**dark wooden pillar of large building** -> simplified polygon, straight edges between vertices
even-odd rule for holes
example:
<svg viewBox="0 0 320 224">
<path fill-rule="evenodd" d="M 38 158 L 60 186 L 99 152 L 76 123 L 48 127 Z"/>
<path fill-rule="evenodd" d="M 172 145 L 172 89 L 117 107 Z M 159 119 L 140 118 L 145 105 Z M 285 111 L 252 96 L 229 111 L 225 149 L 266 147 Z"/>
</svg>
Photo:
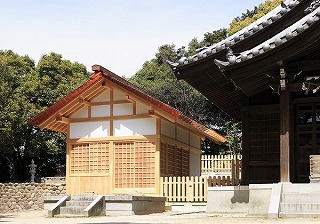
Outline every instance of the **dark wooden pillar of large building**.
<svg viewBox="0 0 320 224">
<path fill-rule="evenodd" d="M 285 72 L 283 68 L 280 69 L 280 74 L 281 78 L 280 85 L 281 89 L 280 94 L 280 182 L 290 182 L 290 93 L 288 89 L 286 77 Z"/>
</svg>

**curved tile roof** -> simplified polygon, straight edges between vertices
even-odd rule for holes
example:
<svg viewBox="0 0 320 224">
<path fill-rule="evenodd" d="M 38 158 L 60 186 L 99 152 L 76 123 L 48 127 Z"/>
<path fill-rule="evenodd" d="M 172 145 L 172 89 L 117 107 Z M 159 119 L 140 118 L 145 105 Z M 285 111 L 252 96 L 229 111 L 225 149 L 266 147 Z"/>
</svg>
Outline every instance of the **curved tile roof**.
<svg viewBox="0 0 320 224">
<path fill-rule="evenodd" d="M 186 57 L 182 57 L 176 62 L 172 62 L 168 61 L 169 64 L 174 68 L 195 62 L 203 58 L 207 57 L 223 50 L 234 45 L 235 44 L 240 42 L 245 39 L 262 30 L 279 19 L 293 8 L 299 4 L 301 0 L 286 0 L 285 2 L 274 9 L 253 23 L 241 30 L 227 38 L 209 47 L 204 47 L 201 51 L 196 54 L 192 56 Z"/>
<path fill-rule="evenodd" d="M 296 37 L 303 32 L 313 25 L 315 22 L 319 20 L 320 16 L 320 7 L 319 7 L 289 27 L 285 29 L 281 32 L 264 42 L 249 50 L 242 52 L 237 56 L 233 55 L 231 48 L 228 49 L 227 60 L 226 62 L 215 59 L 215 62 L 219 67 L 222 71 L 224 67 L 239 63 L 246 61 L 263 54 L 279 46 Z"/>
</svg>

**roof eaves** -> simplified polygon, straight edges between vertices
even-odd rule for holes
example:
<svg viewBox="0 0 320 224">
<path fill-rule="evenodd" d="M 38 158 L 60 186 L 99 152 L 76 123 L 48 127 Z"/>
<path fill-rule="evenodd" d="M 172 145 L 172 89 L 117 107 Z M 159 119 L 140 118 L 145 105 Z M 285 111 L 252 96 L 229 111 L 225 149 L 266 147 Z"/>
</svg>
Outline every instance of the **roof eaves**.
<svg viewBox="0 0 320 224">
<path fill-rule="evenodd" d="M 202 125 L 183 114 L 178 110 L 162 102 L 139 89 L 135 86 L 126 80 L 122 78 L 105 68 L 99 65 L 93 65 L 92 70 L 96 71 L 101 71 L 106 77 L 120 86 L 125 89 L 139 97 L 147 101 L 156 107 L 167 113 L 173 115 L 176 119 L 180 120 L 186 124 L 189 125 L 205 135 L 205 136 L 214 141 L 218 144 L 220 144 L 228 140 L 222 136 L 214 131 Z"/>
<path fill-rule="evenodd" d="M 209 47 L 206 47 L 202 50 L 196 54 L 188 57 L 182 57 L 176 62 L 167 62 L 174 70 L 179 67 L 192 63 L 207 57 L 215 54 L 244 40 L 262 30 L 273 23 L 278 20 L 288 12 L 292 10 L 296 6 L 300 3 L 301 0 L 288 0 L 271 11 L 251 24 L 234 34 L 227 38 Z"/>
<path fill-rule="evenodd" d="M 28 123 L 35 126 L 39 126 L 46 120 L 51 116 L 55 115 L 57 113 L 67 104 L 83 93 L 88 88 L 92 85 L 96 83 L 101 77 L 101 73 L 98 72 L 93 74 L 90 78 L 90 80 L 85 83 L 69 94 L 62 98 L 54 104 L 35 117 L 31 119 Z"/>
<path fill-rule="evenodd" d="M 224 62 L 216 59 L 214 60 L 218 67 L 223 71 L 225 67 L 226 67 L 246 61 L 263 54 L 271 50 L 276 48 L 290 40 L 296 37 L 311 27 L 315 22 L 319 20 L 320 16 L 320 6 L 318 8 L 301 19 L 289 27 L 283 30 L 283 31 L 264 42 L 253 48 L 240 53 L 239 56 L 232 55 L 232 52 L 228 57 L 228 61 Z"/>
</svg>

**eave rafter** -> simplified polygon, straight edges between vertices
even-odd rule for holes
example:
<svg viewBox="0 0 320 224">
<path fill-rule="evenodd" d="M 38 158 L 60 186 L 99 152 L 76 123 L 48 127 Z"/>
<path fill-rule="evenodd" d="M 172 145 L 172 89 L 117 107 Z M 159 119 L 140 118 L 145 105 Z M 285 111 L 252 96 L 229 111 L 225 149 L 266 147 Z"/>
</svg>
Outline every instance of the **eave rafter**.
<svg viewBox="0 0 320 224">
<path fill-rule="evenodd" d="M 90 106 L 91 106 L 91 102 L 87 100 L 82 96 L 79 98 L 79 103 L 83 105 Z"/>
<path fill-rule="evenodd" d="M 70 123 L 70 119 L 64 116 L 63 115 L 60 111 L 56 116 L 56 121 L 59 122 L 66 124 L 69 124 Z"/>
<path fill-rule="evenodd" d="M 131 95 L 126 95 L 126 97 L 127 101 L 128 101 L 135 104 L 136 102 L 137 101 L 133 99 L 129 96 Z"/>
</svg>

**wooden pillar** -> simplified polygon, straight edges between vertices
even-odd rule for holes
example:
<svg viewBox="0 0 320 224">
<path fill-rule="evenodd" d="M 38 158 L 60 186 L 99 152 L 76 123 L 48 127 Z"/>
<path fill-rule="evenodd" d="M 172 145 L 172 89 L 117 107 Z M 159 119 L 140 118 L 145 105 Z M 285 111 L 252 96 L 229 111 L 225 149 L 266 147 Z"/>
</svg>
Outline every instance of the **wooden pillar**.
<svg viewBox="0 0 320 224">
<path fill-rule="evenodd" d="M 249 175 L 250 169 L 249 171 L 250 152 L 250 136 L 249 117 L 249 112 L 247 111 L 243 111 L 242 114 L 242 158 L 241 177 L 241 184 L 244 185 L 248 185 L 249 183 L 249 179 L 250 179 Z"/>
<path fill-rule="evenodd" d="M 280 92 L 280 182 L 290 182 L 290 94 L 287 88 Z"/>
<path fill-rule="evenodd" d="M 241 185 L 248 185 L 249 183 L 250 177 L 249 173 L 250 173 L 249 167 L 250 155 L 250 125 L 249 127 L 250 117 L 249 112 L 245 110 L 242 110 L 242 137 L 242 157 L 241 176 Z M 242 101 L 242 105 L 244 106 L 248 106 L 249 104 L 249 98 L 247 97 L 243 97 Z"/>
</svg>

